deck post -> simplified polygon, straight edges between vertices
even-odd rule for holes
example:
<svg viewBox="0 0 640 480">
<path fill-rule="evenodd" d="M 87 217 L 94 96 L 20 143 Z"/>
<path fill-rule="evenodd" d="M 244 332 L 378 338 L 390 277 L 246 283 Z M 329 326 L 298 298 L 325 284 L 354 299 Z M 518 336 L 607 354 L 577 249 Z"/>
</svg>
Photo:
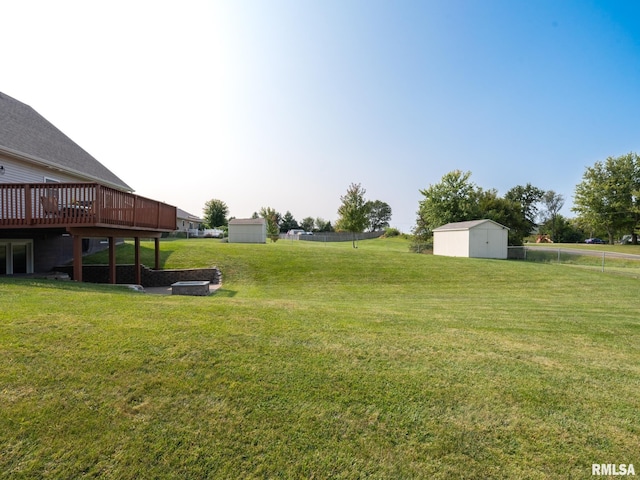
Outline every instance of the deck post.
<svg viewBox="0 0 640 480">
<path fill-rule="evenodd" d="M 135 282 L 138 286 L 142 284 L 141 279 L 141 275 L 140 252 L 140 237 L 134 237 L 135 251 L 134 255 L 135 259 L 134 261 L 135 265 Z"/>
<path fill-rule="evenodd" d="M 25 184 L 25 195 L 24 199 L 25 203 L 25 221 L 27 225 L 31 225 L 32 221 L 32 211 L 31 188 L 29 184 Z"/>
<path fill-rule="evenodd" d="M 158 238 L 154 238 L 155 254 L 155 270 L 159 270 L 160 268 L 160 252 L 159 254 L 160 247 L 159 249 L 160 239 Z"/>
<path fill-rule="evenodd" d="M 115 242 L 115 237 L 108 237 L 109 247 L 109 281 L 112 285 L 116 283 L 116 265 Z"/>
<path fill-rule="evenodd" d="M 82 237 L 79 235 L 73 235 L 72 240 L 73 238 L 73 279 L 78 282 L 82 282 L 82 274 L 83 270 L 82 261 Z"/>
</svg>

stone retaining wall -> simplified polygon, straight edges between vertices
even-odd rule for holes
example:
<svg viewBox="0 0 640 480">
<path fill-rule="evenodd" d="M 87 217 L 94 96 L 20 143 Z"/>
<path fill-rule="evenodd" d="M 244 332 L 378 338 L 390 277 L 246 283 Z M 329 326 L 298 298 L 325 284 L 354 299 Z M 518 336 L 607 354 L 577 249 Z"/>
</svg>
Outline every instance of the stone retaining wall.
<svg viewBox="0 0 640 480">
<path fill-rule="evenodd" d="M 217 267 L 196 269 L 156 270 L 151 269 L 141 264 L 141 281 L 143 287 L 165 287 L 177 282 L 184 281 L 190 281 L 205 280 L 211 282 L 211 284 L 220 284 L 222 276 L 221 273 Z M 91 283 L 109 283 L 109 265 L 83 265 L 83 281 Z M 116 265 L 116 282 L 119 284 L 135 284 L 135 265 Z M 66 273 L 73 279 L 73 266 L 55 267 L 55 271 Z"/>
</svg>

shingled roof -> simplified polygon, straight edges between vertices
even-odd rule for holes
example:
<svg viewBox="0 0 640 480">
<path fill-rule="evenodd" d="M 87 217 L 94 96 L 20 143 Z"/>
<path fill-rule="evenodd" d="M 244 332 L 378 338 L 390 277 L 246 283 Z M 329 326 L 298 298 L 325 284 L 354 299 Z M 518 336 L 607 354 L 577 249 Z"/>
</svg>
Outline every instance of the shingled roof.
<svg viewBox="0 0 640 480">
<path fill-rule="evenodd" d="M 467 230 L 475 227 L 485 223 L 491 223 L 505 229 L 509 230 L 509 228 L 494 221 L 489 219 L 481 219 L 479 220 L 467 221 L 450 223 L 446 224 L 434 229 L 433 231 L 446 231 L 463 230 Z"/>
<path fill-rule="evenodd" d="M 18 156 L 36 164 L 54 167 L 85 178 L 89 181 L 96 181 L 121 190 L 131 191 L 133 189 L 43 117 L 31 107 L 7 95 L 0 92 L 0 152 Z"/>
</svg>

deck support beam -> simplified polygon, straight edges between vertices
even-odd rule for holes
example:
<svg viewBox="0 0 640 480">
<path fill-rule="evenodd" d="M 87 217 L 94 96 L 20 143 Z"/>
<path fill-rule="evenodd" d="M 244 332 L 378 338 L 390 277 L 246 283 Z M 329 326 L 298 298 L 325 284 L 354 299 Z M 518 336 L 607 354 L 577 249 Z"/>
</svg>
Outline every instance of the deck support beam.
<svg viewBox="0 0 640 480">
<path fill-rule="evenodd" d="M 116 284 L 116 262 L 115 241 L 115 237 L 108 237 L 109 253 L 109 283 Z"/>
<path fill-rule="evenodd" d="M 132 230 L 113 228 L 79 227 L 68 227 L 67 232 L 72 235 L 73 241 L 73 272 L 74 280 L 78 281 L 82 281 L 82 238 L 108 238 L 109 258 L 109 283 L 113 284 L 117 283 L 116 272 L 117 268 L 116 257 L 116 238 L 134 238 L 135 246 L 135 280 L 136 284 L 141 285 L 141 269 L 140 238 L 153 238 L 155 250 L 155 269 L 160 270 L 160 239 L 162 232 L 142 230 Z"/>
<path fill-rule="evenodd" d="M 140 251 L 140 237 L 135 237 L 134 240 L 135 250 L 134 254 L 135 282 L 138 286 L 142 284 L 141 279 L 141 274 Z"/>
<path fill-rule="evenodd" d="M 82 260 L 82 237 L 79 235 L 73 235 L 73 279 L 78 282 L 82 282 L 82 273 L 83 269 Z"/>
<path fill-rule="evenodd" d="M 160 239 L 161 238 L 157 237 L 154 240 L 155 260 L 155 267 L 154 265 L 155 270 L 159 270 L 160 268 Z"/>
</svg>

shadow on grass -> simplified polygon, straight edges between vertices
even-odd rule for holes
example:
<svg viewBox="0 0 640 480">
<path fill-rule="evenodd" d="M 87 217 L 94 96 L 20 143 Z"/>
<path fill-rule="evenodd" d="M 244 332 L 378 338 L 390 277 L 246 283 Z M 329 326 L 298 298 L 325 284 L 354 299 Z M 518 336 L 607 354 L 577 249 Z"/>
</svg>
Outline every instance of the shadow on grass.
<svg viewBox="0 0 640 480">
<path fill-rule="evenodd" d="M 112 290 L 117 287 L 123 290 L 129 290 L 126 286 L 120 285 L 102 284 L 86 282 L 76 282 L 69 280 L 51 280 L 42 278 L 26 276 L 24 277 L 13 277 L 0 278 L 0 285 L 4 283 L 7 284 L 19 285 L 27 287 L 34 287 L 46 289 L 54 289 L 70 291 L 88 291 L 86 290 L 101 291 Z"/>
</svg>

